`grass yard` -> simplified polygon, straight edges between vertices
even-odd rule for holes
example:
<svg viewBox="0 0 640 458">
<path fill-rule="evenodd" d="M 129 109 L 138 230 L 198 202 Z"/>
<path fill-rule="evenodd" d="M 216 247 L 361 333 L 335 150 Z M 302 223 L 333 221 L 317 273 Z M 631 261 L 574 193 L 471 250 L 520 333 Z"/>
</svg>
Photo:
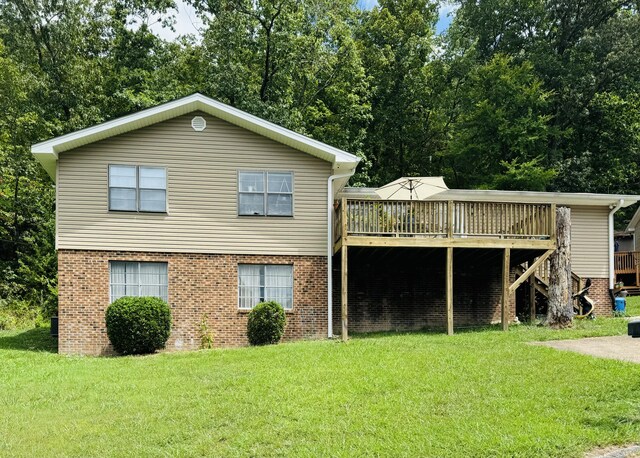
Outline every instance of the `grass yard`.
<svg viewBox="0 0 640 458">
<path fill-rule="evenodd" d="M 329 341 L 300 342 L 269 347 L 162 354 L 146 357 L 102 358 L 63 357 L 55 354 L 46 329 L 0 333 L 0 456 L 364 456 L 540 456 L 579 457 L 592 447 L 640 441 L 640 365 L 600 359 L 525 344 L 529 341 L 626 333 L 626 321 L 620 318 L 578 322 L 575 330 L 557 331 L 521 326 L 506 333 L 493 329 L 446 335 L 421 333 L 361 336 L 345 344 Z"/>
<path fill-rule="evenodd" d="M 627 296 L 626 313 L 627 316 L 640 316 L 640 296 Z"/>
</svg>

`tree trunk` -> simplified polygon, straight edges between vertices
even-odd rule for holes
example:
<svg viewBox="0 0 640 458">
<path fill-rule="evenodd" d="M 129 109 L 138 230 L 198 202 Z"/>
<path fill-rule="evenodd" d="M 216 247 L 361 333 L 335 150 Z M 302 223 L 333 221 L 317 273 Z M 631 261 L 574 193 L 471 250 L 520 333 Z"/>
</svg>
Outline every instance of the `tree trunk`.
<svg viewBox="0 0 640 458">
<path fill-rule="evenodd" d="M 559 207 L 556 212 L 556 226 L 557 248 L 555 252 L 550 256 L 550 273 L 548 295 L 548 302 L 547 325 L 552 327 L 561 328 L 570 327 L 573 319 L 571 265 L 570 247 L 571 243 L 570 237 L 571 227 L 570 209 L 565 207 Z"/>
</svg>

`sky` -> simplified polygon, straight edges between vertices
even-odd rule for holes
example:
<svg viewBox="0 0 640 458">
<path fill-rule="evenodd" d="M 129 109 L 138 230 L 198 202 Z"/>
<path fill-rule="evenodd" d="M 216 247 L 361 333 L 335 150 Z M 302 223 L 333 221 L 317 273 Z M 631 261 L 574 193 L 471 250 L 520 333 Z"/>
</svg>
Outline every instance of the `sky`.
<svg viewBox="0 0 640 458">
<path fill-rule="evenodd" d="M 169 40 L 173 40 L 181 35 L 192 34 L 200 36 L 199 30 L 202 26 L 202 22 L 198 18 L 194 8 L 182 0 L 176 0 L 177 10 L 175 14 L 176 18 L 176 22 L 174 26 L 175 32 L 163 27 L 158 23 L 151 26 L 154 33 L 162 38 Z M 452 20 L 452 13 L 456 7 L 452 5 L 446 5 L 440 8 L 439 20 L 436 25 L 436 31 L 439 35 L 448 28 Z M 377 0 L 358 0 L 358 6 L 363 9 L 370 9 L 377 5 Z"/>
</svg>

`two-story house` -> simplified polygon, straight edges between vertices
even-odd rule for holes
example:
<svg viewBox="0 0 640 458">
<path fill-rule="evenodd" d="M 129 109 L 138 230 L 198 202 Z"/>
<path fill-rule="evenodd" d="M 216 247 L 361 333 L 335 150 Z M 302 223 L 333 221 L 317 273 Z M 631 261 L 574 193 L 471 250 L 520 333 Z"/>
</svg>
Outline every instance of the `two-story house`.
<svg viewBox="0 0 640 458">
<path fill-rule="evenodd" d="M 611 313 L 609 293 L 613 279 L 613 212 L 638 201 L 636 196 L 448 190 L 421 201 L 381 199 L 373 189 L 344 188 L 359 162 L 357 157 L 198 94 L 193 95 L 37 144 L 31 150 L 56 183 L 56 242 L 59 264 L 59 352 L 71 354 L 101 354 L 111 352 L 103 318 L 109 303 L 122 296 L 157 296 L 170 303 L 174 323 L 167 349 L 198 349 L 204 321 L 218 346 L 246 345 L 247 313 L 259 302 L 272 299 L 283 305 L 287 316 L 286 339 L 323 338 L 337 332 L 406 329 L 443 326 L 451 334 L 454 327 L 502 322 L 504 328 L 519 315 L 541 312 L 535 301 L 545 290 L 544 264 L 555 248 L 555 205 L 569 205 L 573 213 L 574 277 L 577 287 L 585 276 L 593 277 L 598 313 Z M 515 300 L 528 290 L 529 300 Z"/>
<path fill-rule="evenodd" d="M 184 98 L 34 145 L 32 151 L 56 183 L 56 241 L 59 263 L 59 352 L 97 354 L 110 351 L 104 323 L 104 311 L 113 300 L 125 295 L 154 295 L 169 302 L 173 316 L 173 329 L 168 349 L 198 349 L 201 320 L 207 320 L 217 345 L 245 344 L 247 312 L 261 300 L 277 300 L 287 311 L 287 339 L 327 336 L 327 267 L 328 201 L 333 203 L 333 193 L 344 185 L 358 163 L 358 157 L 298 134 L 196 93 Z"/>
</svg>

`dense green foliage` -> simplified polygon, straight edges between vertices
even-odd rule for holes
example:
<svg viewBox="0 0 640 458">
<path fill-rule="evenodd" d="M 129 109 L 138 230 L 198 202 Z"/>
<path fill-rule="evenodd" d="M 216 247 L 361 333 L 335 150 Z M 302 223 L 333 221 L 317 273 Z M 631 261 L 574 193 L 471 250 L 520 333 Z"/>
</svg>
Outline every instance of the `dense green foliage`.
<svg viewBox="0 0 640 458">
<path fill-rule="evenodd" d="M 111 303 L 107 309 L 105 318 L 107 334 L 116 352 L 124 355 L 152 353 L 163 348 L 168 340 L 171 329 L 171 312 L 167 303 L 157 297 L 123 297 Z"/>
<path fill-rule="evenodd" d="M 447 32 L 436 34 L 439 9 L 450 2 L 431 0 L 381 0 L 371 11 L 360 10 L 352 0 L 190 0 L 203 24 L 200 38 L 186 36 L 169 43 L 153 34 L 150 26 L 158 21 L 171 28 L 174 0 L 69 0 L 65 2 L 0 0 L 0 299 L 23 300 L 47 316 L 56 310 L 56 257 L 54 251 L 54 186 L 28 152 L 31 144 L 197 91 L 359 155 L 363 160 L 352 184 L 380 185 L 404 175 L 444 175 L 449 187 L 640 193 L 640 17 L 636 0 L 460 0 Z M 619 226 L 634 209 L 617 212 Z"/>
<path fill-rule="evenodd" d="M 531 341 L 625 333 L 625 319 L 601 319 L 576 322 L 575 329 L 560 331 L 528 326 L 512 327 L 509 332 L 494 330 L 460 333 L 453 336 L 417 333 L 354 337 L 347 345 L 329 340 L 290 343 L 282 345 L 183 353 L 162 353 L 150 358 L 70 358 L 55 354 L 47 329 L 24 332 L 0 332 L 0 442 L 4 456 L 248 456 L 271 457 L 291 456 L 550 457 L 582 457 L 592 448 L 637 442 L 640 432 L 638 388 L 640 365 L 601 359 L 527 344 Z"/>
<path fill-rule="evenodd" d="M 281 339 L 285 331 L 286 321 L 285 311 L 281 305 L 272 301 L 258 303 L 249 313 L 247 327 L 247 337 L 251 345 L 265 345 L 278 343 Z"/>
</svg>

